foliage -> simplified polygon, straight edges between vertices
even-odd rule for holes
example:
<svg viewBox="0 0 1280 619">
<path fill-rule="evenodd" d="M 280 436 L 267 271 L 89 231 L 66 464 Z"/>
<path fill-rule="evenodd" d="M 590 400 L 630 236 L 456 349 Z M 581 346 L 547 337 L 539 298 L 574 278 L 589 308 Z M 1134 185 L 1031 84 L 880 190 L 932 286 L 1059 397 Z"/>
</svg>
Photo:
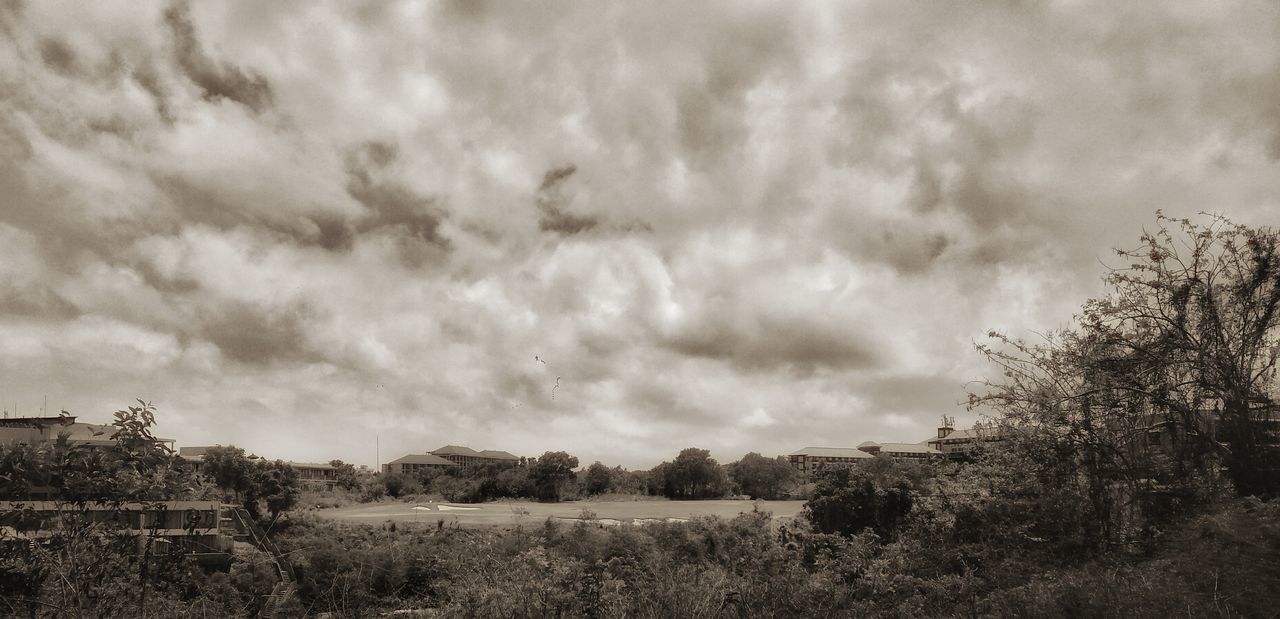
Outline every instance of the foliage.
<svg viewBox="0 0 1280 619">
<path fill-rule="evenodd" d="M 196 482 L 190 471 L 165 443 L 150 433 L 154 422 L 154 406 L 140 400 L 137 406 L 130 406 L 115 412 L 112 433 L 102 438 L 114 439 L 109 445 L 93 445 L 72 441 L 64 434 L 51 442 L 0 446 L 0 498 L 11 499 L 49 498 L 78 503 L 93 501 L 147 501 L 189 495 Z"/>
<path fill-rule="evenodd" d="M 164 509 L 162 501 L 188 499 L 200 486 L 191 468 L 178 460 L 168 446 L 152 434 L 155 407 L 142 401 L 115 413 L 110 444 L 74 442 L 64 435 L 53 442 L 0 446 L 0 478 L 4 479 L 3 491 L 7 499 L 37 498 L 52 501 L 60 507 L 52 518 L 38 515 L 31 507 L 7 509 L 0 516 L 0 613 L 39 616 L 174 616 L 198 608 L 217 614 L 238 614 L 244 606 L 222 595 L 228 591 L 203 588 L 204 579 L 181 551 L 160 542 L 157 530 L 121 528 L 114 523 L 131 518 L 138 503 L 146 510 Z M 40 535 L 34 538 L 18 537 L 18 531 L 39 527 Z"/>
<path fill-rule="evenodd" d="M 909 476 L 895 473 L 892 461 L 886 457 L 876 459 L 882 466 L 874 468 L 868 463 L 857 463 L 854 467 L 834 469 L 822 476 L 817 483 L 813 498 L 805 504 L 803 516 L 821 532 L 854 535 L 869 529 L 882 539 L 893 539 L 914 506 L 914 495 L 918 488 L 910 482 Z"/>
<path fill-rule="evenodd" d="M 260 461 L 254 465 L 251 487 L 245 495 L 245 506 L 248 511 L 256 516 L 259 514 L 260 504 L 264 504 L 273 522 L 279 517 L 280 513 L 296 505 L 300 494 L 300 484 L 297 472 L 288 464 L 278 460 L 273 462 Z"/>
<path fill-rule="evenodd" d="M 216 485 L 225 492 L 231 493 L 237 501 L 242 500 L 245 494 L 249 492 L 254 481 L 254 464 L 245 453 L 243 449 L 233 446 L 216 446 L 208 448 L 202 457 L 200 464 L 201 472 L 212 478 Z"/>
<path fill-rule="evenodd" d="M 558 501 L 562 496 L 565 486 L 575 480 L 574 470 L 578 465 L 578 459 L 562 451 L 543 453 L 529 468 L 529 476 L 534 488 L 534 496 L 538 499 L 544 501 Z"/>
<path fill-rule="evenodd" d="M 682 450 L 674 461 L 662 463 L 651 471 L 652 483 L 665 497 L 676 499 L 699 499 L 721 497 L 728 492 L 728 479 L 723 469 L 715 459 L 711 458 L 708 450 L 691 447 Z"/>
<path fill-rule="evenodd" d="M 1034 345 L 993 332 L 997 345 L 978 347 L 1004 374 L 1001 382 L 984 381 L 985 390 L 971 395 L 971 406 L 991 406 L 1001 413 L 1007 426 L 1023 432 L 1051 431 L 1074 450 L 1092 508 L 1107 523 L 1130 503 L 1145 503 L 1152 493 L 1171 493 L 1189 499 L 1214 491 L 1201 483 L 1213 483 L 1218 464 L 1224 465 L 1236 491 L 1242 495 L 1275 496 L 1280 488 L 1280 413 L 1275 405 L 1277 357 L 1280 353 L 1280 232 L 1237 225 L 1217 215 L 1203 225 L 1159 216 L 1156 231 L 1142 235 L 1139 248 L 1117 252 L 1132 264 L 1107 272 L 1108 296 L 1087 302 L 1075 328 L 1048 334 L 1042 344 Z M 1110 491 L 1119 484 L 1129 488 L 1118 504 Z"/>
<path fill-rule="evenodd" d="M 354 465 L 346 463 L 339 459 L 329 461 L 330 466 L 334 467 L 336 479 L 336 485 L 345 490 L 357 490 L 361 489 L 362 485 L 360 477 Z"/>
<path fill-rule="evenodd" d="M 590 495 L 617 494 L 645 494 L 647 489 L 647 478 L 642 472 L 628 471 L 619 466 L 611 468 L 599 462 L 595 462 L 579 475 L 579 482 L 585 494 Z"/>
<path fill-rule="evenodd" d="M 289 465 L 281 461 L 270 461 L 246 456 L 243 449 L 233 446 L 219 446 L 209 448 L 202 458 L 200 469 L 204 474 L 212 478 L 219 488 L 239 502 L 256 518 L 260 518 L 264 507 L 273 521 L 283 512 L 296 505 L 301 493 L 300 483 L 297 472 Z"/>
<path fill-rule="evenodd" d="M 1063 565 L 1043 562 L 1042 554 L 1010 552 L 1012 546 L 990 551 L 957 540 L 947 502 L 930 493 L 900 522 L 898 539 L 889 542 L 870 532 L 852 536 L 824 534 L 801 520 L 774 521 L 765 513 L 751 511 L 733 519 L 699 518 L 688 522 L 605 528 L 585 523 L 563 525 L 552 522 L 530 529 L 458 529 L 400 523 L 397 528 L 346 524 L 316 519 L 295 520 L 281 535 L 281 544 L 297 558 L 300 600 L 313 613 L 331 612 L 344 616 L 372 616 L 400 609 L 445 616 L 823 616 L 1163 616 L 1175 609 L 1190 615 L 1265 615 L 1280 588 L 1280 572 L 1263 564 L 1280 546 L 1280 514 L 1269 504 L 1234 504 L 1168 533 L 1165 544 L 1136 559 L 1079 560 Z M 952 499 L 967 500 L 959 491 L 977 480 L 951 470 L 924 480 L 947 486 Z M 881 481 L 904 484 L 912 476 L 888 474 Z"/>
<path fill-rule="evenodd" d="M 597 460 L 585 470 L 583 477 L 583 486 L 587 494 L 594 495 L 602 494 L 608 492 L 611 485 L 612 479 L 611 470 L 606 466 Z"/>
<path fill-rule="evenodd" d="M 799 474 L 783 455 L 771 460 L 755 452 L 747 453 L 740 461 L 728 465 L 728 474 L 741 494 L 746 494 L 753 498 L 771 500 L 781 499 L 787 490 L 797 482 Z"/>
</svg>

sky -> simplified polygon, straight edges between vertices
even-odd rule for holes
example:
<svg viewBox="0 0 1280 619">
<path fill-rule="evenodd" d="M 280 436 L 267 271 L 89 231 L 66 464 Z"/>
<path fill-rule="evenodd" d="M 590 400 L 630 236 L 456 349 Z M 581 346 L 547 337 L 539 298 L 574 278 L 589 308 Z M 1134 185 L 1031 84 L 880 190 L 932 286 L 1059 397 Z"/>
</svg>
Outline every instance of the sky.
<svg viewBox="0 0 1280 619">
<path fill-rule="evenodd" d="M 973 348 L 991 328 L 1020 336 L 1065 327 L 1083 301 L 1104 291 L 1099 277 L 1156 217 L 1215 211 L 1252 226 L 1280 223 L 1280 6 L 1273 2 L 576 2 L 2 2 L 0 6 L 0 405 L 10 414 L 65 410 L 96 423 L 139 398 L 157 406 L 158 433 L 185 445 L 234 444 L 270 458 L 372 464 L 454 443 L 527 455 L 563 449 L 588 462 L 647 468 L 693 445 L 729 462 L 752 450 L 774 456 L 810 446 L 924 441 L 947 414 L 966 426 L 981 414 L 963 407 L 968 383 L 994 373 Z"/>
</svg>

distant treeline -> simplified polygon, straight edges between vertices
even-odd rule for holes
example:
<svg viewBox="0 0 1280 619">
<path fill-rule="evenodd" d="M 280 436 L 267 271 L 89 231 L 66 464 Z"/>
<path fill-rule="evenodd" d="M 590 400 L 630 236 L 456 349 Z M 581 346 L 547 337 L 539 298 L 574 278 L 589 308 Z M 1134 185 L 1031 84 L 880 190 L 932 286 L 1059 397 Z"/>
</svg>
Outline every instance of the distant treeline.
<svg viewBox="0 0 1280 619">
<path fill-rule="evenodd" d="M 543 501 L 571 500 L 606 494 L 650 495 L 678 499 L 701 499 L 740 495 L 763 499 L 776 499 L 799 495 L 798 475 L 785 458 L 767 458 L 753 452 L 728 465 L 720 465 L 705 449 L 689 448 L 681 451 L 676 458 L 647 471 L 630 471 L 596 462 L 575 473 L 579 459 L 564 452 L 548 452 L 521 465 L 492 465 L 425 469 L 411 474 L 387 474 L 365 480 L 362 484 L 344 484 L 348 489 L 359 490 L 362 501 L 376 500 L 384 495 L 395 498 L 424 494 L 437 494 L 450 501 L 471 503 L 510 498 L 528 498 Z"/>
</svg>

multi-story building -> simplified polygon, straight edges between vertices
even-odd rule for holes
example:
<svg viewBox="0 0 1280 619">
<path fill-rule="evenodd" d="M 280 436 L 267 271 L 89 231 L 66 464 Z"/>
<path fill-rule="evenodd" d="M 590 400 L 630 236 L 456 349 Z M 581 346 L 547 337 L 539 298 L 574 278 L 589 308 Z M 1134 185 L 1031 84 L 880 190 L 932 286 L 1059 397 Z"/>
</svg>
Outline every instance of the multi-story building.
<svg viewBox="0 0 1280 619">
<path fill-rule="evenodd" d="M 382 472 L 390 474 L 413 474 L 429 469 L 447 469 L 462 466 L 457 463 L 439 456 L 430 454 L 409 454 L 382 465 Z"/>
<path fill-rule="evenodd" d="M 462 466 L 480 466 L 496 464 L 513 465 L 519 463 L 519 458 L 507 452 L 492 450 L 477 451 L 465 446 L 448 445 L 429 452 L 434 455 Z"/>
<path fill-rule="evenodd" d="M 117 430 L 116 426 L 78 422 L 76 416 L 64 415 L 60 416 L 0 418 L 0 445 L 26 444 L 33 445 L 53 442 L 65 436 L 69 445 L 87 447 L 103 447 L 115 445 L 114 435 Z M 160 442 L 172 448 L 175 440 L 160 438 Z"/>
<path fill-rule="evenodd" d="M 179 550 L 198 564 L 226 567 L 230 560 L 236 532 L 228 523 L 233 520 L 226 515 L 227 508 L 214 501 L 171 501 L 140 503 L 89 502 L 81 504 L 59 501 L 6 501 L 0 512 L 0 553 L 10 544 L 31 544 L 53 537 L 70 522 L 91 522 L 107 526 L 112 532 L 137 535 L 140 554 L 148 542 Z M 152 548 L 153 553 L 165 551 Z"/>
<path fill-rule="evenodd" d="M 980 425 L 964 430 L 955 430 L 952 424 L 945 424 L 937 429 L 937 436 L 927 440 L 928 445 L 939 452 L 948 459 L 955 460 L 966 460 L 970 458 L 975 450 L 983 446 L 994 446 L 1004 439 L 997 427 Z"/>
<path fill-rule="evenodd" d="M 814 480 L 820 471 L 849 467 L 858 461 L 872 458 L 872 455 L 858 449 L 850 448 L 818 447 L 807 447 L 787 455 L 787 459 L 800 474 L 803 484 Z"/>
<path fill-rule="evenodd" d="M 325 463 L 314 463 L 287 461 L 285 463 L 297 473 L 299 482 L 304 485 L 316 488 L 332 489 L 337 483 L 337 469 L 333 465 Z M 209 449 L 222 446 L 218 446 L 193 446 L 181 447 L 178 451 L 179 458 L 197 465 L 202 462 Z M 254 461 L 263 460 L 259 456 L 249 453 L 248 458 Z"/>
<path fill-rule="evenodd" d="M 517 464 L 520 458 L 506 451 L 496 450 L 481 450 L 480 455 L 487 463 L 508 464 Z"/>
<path fill-rule="evenodd" d="M 926 460 L 942 456 L 941 452 L 924 442 L 920 443 L 879 443 L 868 441 L 859 445 L 857 449 L 873 456 L 885 455 L 896 460 L 910 461 L 915 460 Z"/>
<path fill-rule="evenodd" d="M 337 483 L 337 468 L 327 463 L 310 463 L 290 461 L 286 463 L 298 474 L 298 478 L 301 484 L 319 488 L 332 489 Z"/>
</svg>

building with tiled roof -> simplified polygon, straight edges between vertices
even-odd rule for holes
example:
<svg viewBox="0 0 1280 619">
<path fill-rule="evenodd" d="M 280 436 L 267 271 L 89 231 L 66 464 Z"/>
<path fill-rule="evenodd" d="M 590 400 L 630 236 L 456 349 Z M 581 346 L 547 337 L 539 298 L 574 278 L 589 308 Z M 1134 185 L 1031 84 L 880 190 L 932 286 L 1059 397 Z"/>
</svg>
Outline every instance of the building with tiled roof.
<svg viewBox="0 0 1280 619">
<path fill-rule="evenodd" d="M 999 443 L 1004 438 L 997 427 L 989 426 L 976 426 L 972 428 L 963 430 L 955 430 L 950 423 L 944 423 L 938 430 L 937 436 L 926 440 L 930 447 L 937 450 L 947 458 L 954 460 L 966 460 L 971 456 L 972 452 L 981 446 Z"/>
<path fill-rule="evenodd" d="M 872 456 L 886 455 L 897 460 L 923 460 L 943 456 L 940 451 L 930 446 L 926 442 L 918 443 L 877 443 L 869 441 L 860 445 L 858 449 Z"/>
<path fill-rule="evenodd" d="M 300 483 L 307 485 L 332 489 L 337 483 L 337 468 L 327 463 L 310 463 L 289 461 L 285 463 L 296 472 Z"/>
<path fill-rule="evenodd" d="M 480 466 L 496 464 L 514 465 L 520 461 L 518 457 L 504 451 L 489 450 L 479 451 L 464 446 L 448 445 L 430 452 L 431 454 L 463 466 Z"/>
<path fill-rule="evenodd" d="M 114 425 L 78 422 L 76 416 L 64 415 L 60 416 L 0 418 L 0 445 L 9 445 L 20 444 L 35 445 L 54 442 L 64 435 L 69 445 L 87 447 L 108 447 L 118 443 L 113 437 L 118 429 Z M 160 438 L 156 439 L 171 448 L 175 441 L 171 439 Z"/>
<path fill-rule="evenodd" d="M 382 473 L 410 474 L 419 472 L 429 469 L 446 469 L 460 466 L 459 464 L 440 456 L 430 453 L 426 454 L 409 454 L 382 465 Z"/>
<path fill-rule="evenodd" d="M 830 470 L 852 466 L 855 462 L 872 458 L 870 454 L 854 448 L 818 447 L 806 447 L 788 455 L 787 459 L 800 474 L 803 483 L 807 483 L 813 480 L 817 473 L 824 470 Z"/>
</svg>

